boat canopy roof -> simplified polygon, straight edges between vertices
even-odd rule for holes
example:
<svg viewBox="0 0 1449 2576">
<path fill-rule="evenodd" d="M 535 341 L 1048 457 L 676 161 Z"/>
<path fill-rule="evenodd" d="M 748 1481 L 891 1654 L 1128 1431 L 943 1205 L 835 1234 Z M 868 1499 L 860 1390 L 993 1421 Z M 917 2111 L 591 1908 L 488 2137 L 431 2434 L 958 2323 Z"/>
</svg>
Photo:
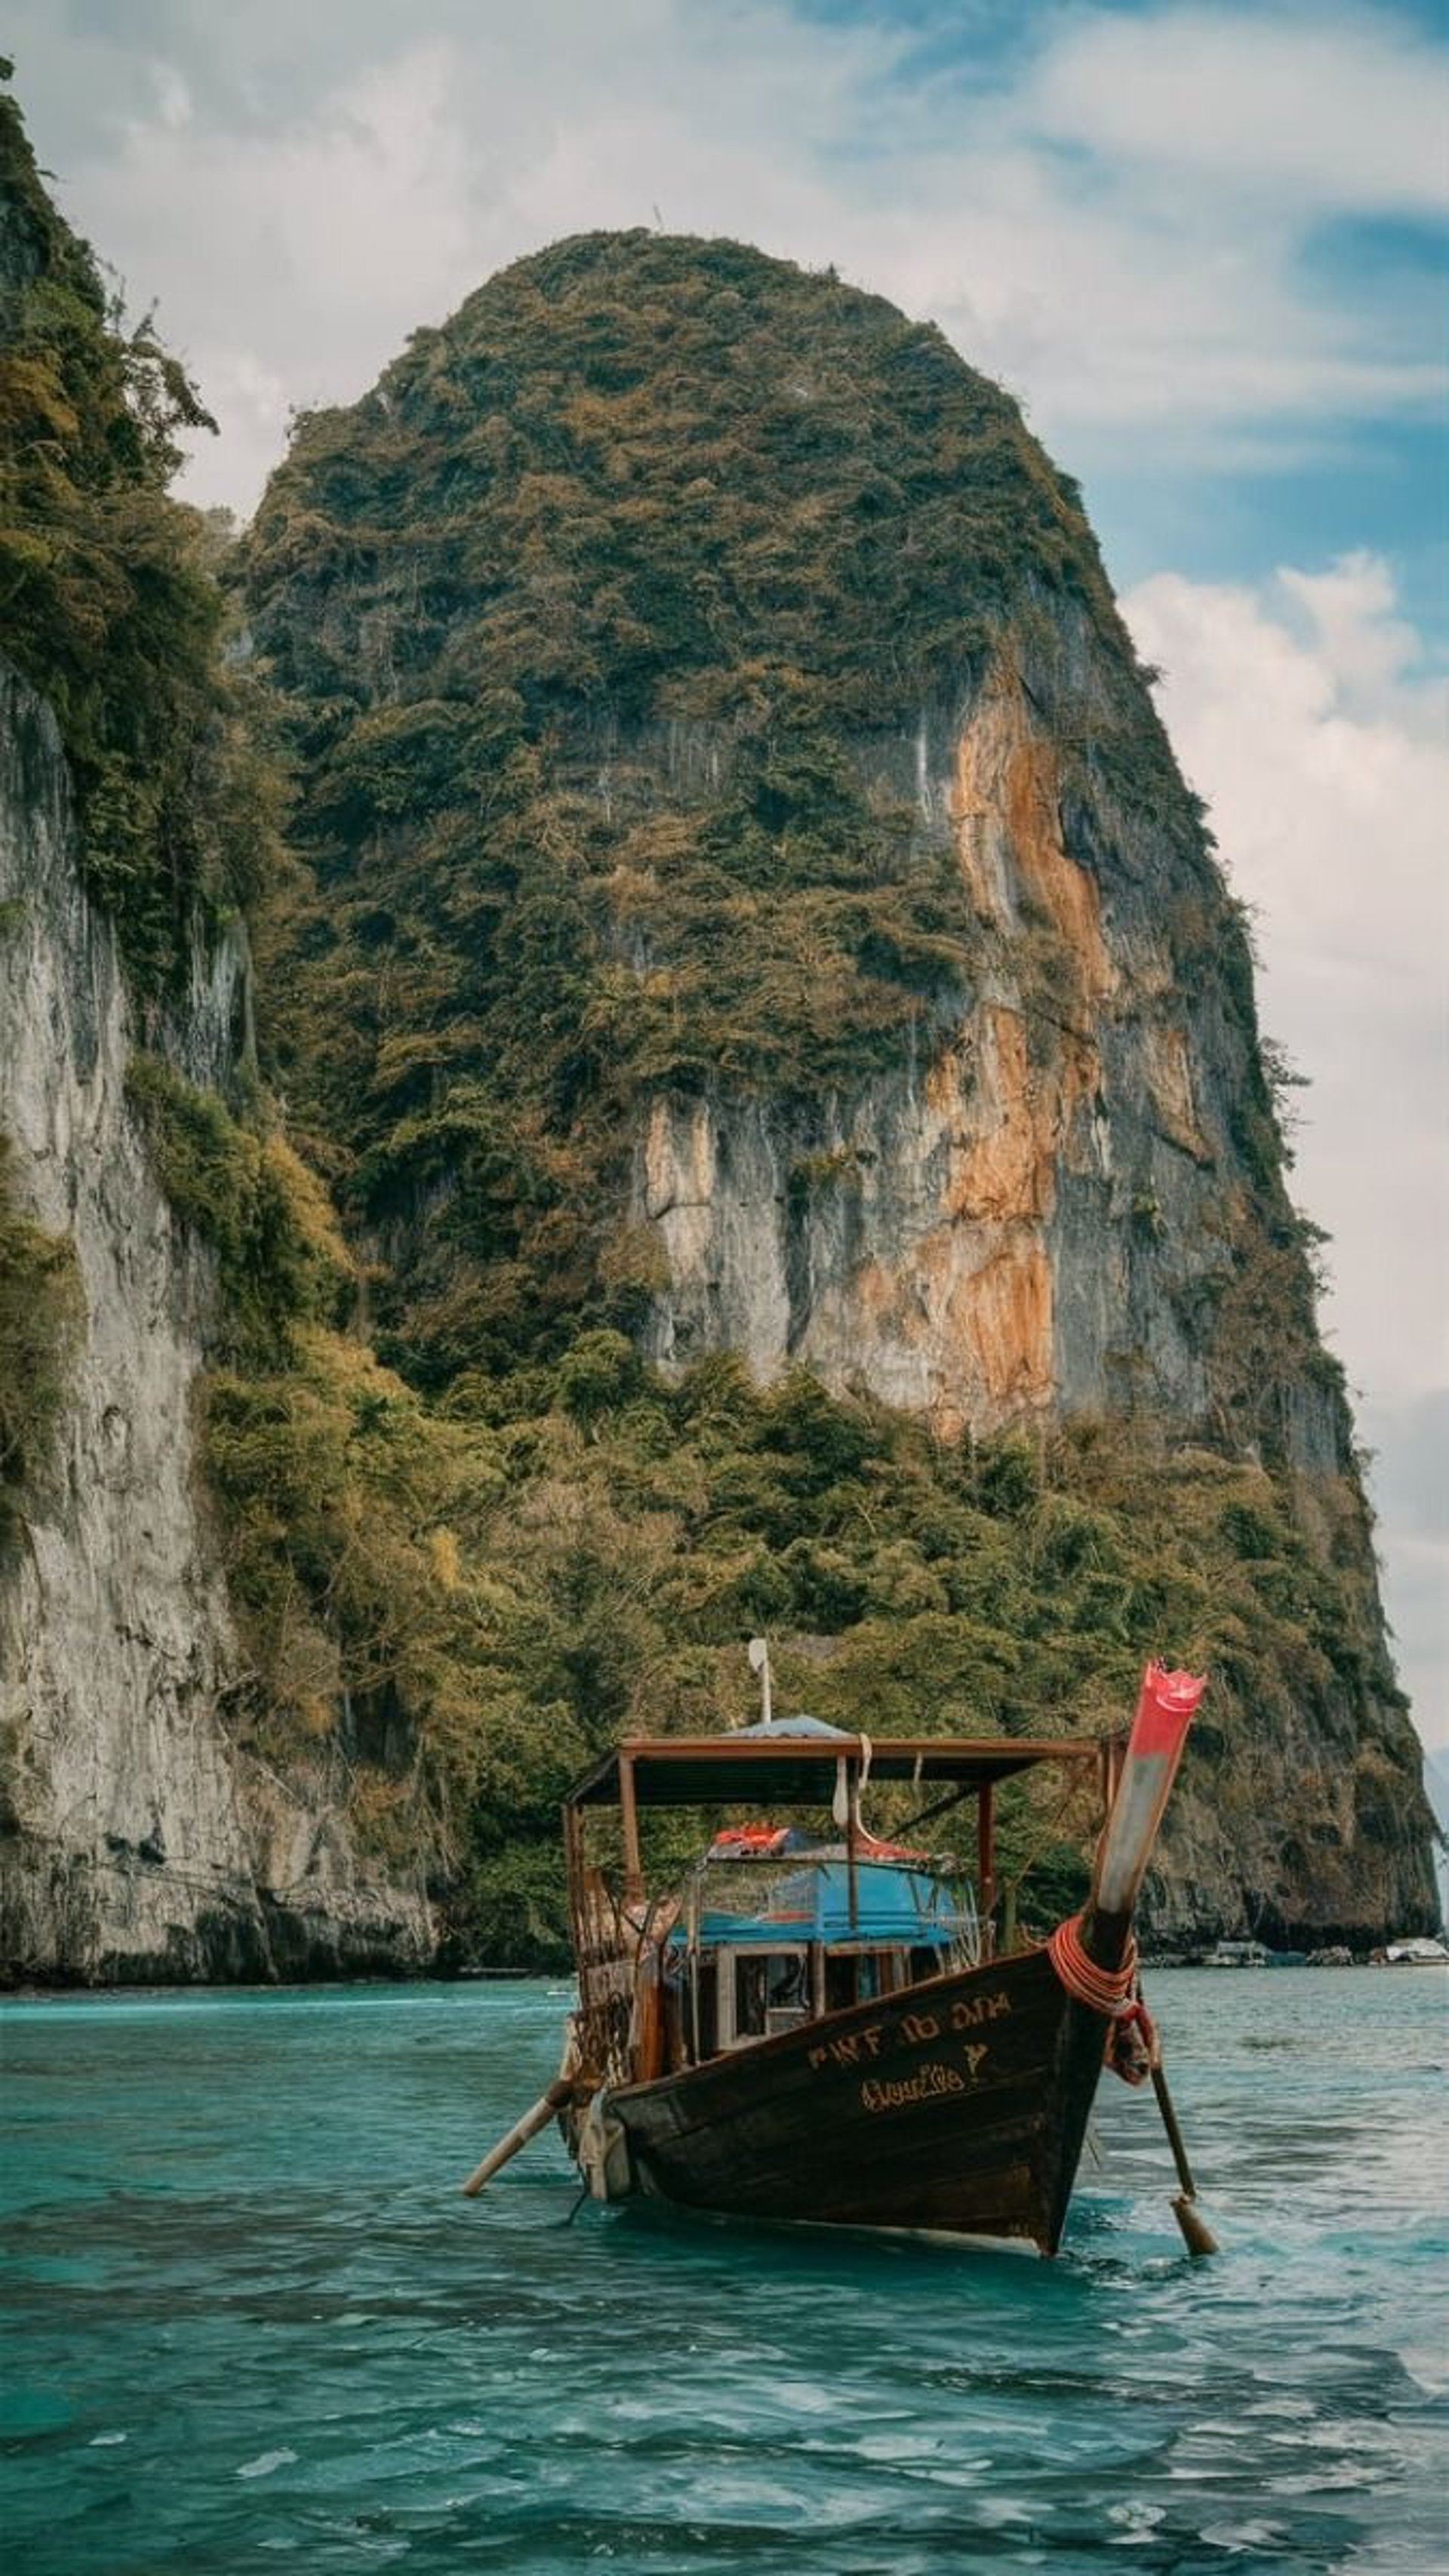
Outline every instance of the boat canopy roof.
<svg viewBox="0 0 1449 2576">
<path fill-rule="evenodd" d="M 1101 1750 L 1097 1739 L 957 1738 L 869 1738 L 787 1720 L 721 1737 L 630 1738 L 604 1756 L 572 1786 L 565 1803 L 572 1808 L 621 1804 L 621 1774 L 628 1771 L 636 1804 L 653 1808 L 715 1807 L 726 1804 L 801 1805 L 830 1802 L 840 1761 L 875 1783 L 941 1784 L 970 1794 L 1044 1762 L 1096 1763 Z"/>
</svg>

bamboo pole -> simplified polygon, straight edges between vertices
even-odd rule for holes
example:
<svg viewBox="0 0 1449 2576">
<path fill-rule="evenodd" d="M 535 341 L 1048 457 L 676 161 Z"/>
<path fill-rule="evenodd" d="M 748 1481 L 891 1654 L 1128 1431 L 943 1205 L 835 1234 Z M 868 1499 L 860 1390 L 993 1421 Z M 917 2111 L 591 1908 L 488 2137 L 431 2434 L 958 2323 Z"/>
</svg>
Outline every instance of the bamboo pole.
<svg viewBox="0 0 1449 2576">
<path fill-rule="evenodd" d="M 1151 2080 L 1181 2187 L 1171 2205 L 1189 2252 L 1195 2257 L 1206 2257 L 1219 2252 L 1218 2241 L 1196 2209 L 1196 2188 L 1163 2069 L 1159 2061 L 1151 2068 Z"/>
<path fill-rule="evenodd" d="M 476 2197 L 495 2173 L 517 2153 L 576 2097 L 572 2080 L 559 2076 L 551 2082 L 545 2093 L 522 2117 L 508 2133 L 491 2148 L 460 2188 L 463 2196 Z"/>
<path fill-rule="evenodd" d="M 982 1784 L 978 1796 L 978 1840 L 977 1860 L 978 1908 L 983 1959 L 993 1955 L 992 1925 L 991 1919 L 995 1901 L 994 1808 L 992 1784 L 988 1781 Z"/>
<path fill-rule="evenodd" d="M 637 1802 L 633 1759 L 622 1753 L 619 1759 L 620 1810 L 624 1849 L 625 1891 L 626 1900 L 636 1900 L 643 1895 L 643 1878 L 639 1834 Z"/>
</svg>

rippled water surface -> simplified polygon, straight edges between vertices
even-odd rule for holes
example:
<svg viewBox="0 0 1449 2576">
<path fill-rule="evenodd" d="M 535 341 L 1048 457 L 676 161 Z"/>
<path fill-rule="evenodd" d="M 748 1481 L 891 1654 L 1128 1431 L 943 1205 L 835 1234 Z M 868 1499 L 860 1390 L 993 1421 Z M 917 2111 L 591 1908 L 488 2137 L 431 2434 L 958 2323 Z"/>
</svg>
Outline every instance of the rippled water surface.
<svg viewBox="0 0 1449 2576">
<path fill-rule="evenodd" d="M 1159 1973 L 1154 1990 L 1179 2109 L 1224 2253 L 1215 2264 L 1187 2260 L 1170 2215 L 1171 2168 L 1152 2099 L 1103 2081 L 1099 2165 L 1086 2164 L 1065 2251 L 1056 2263 L 582 2209 L 552 2132 L 470 2204 L 456 2183 L 554 2071 L 564 1990 L 539 1984 L 22 2002 L 3 2007 L 6 2360 L 0 2418 L 3 2521 L 19 2576 L 160 2576 L 160 2571 L 311 2569 L 748 2571 L 748 2576 L 950 2576 L 953 2570 L 1372 2570 L 1414 2576 L 1448 2568 L 1442 2115 L 1448 1977 L 1427 1972 Z"/>
</svg>

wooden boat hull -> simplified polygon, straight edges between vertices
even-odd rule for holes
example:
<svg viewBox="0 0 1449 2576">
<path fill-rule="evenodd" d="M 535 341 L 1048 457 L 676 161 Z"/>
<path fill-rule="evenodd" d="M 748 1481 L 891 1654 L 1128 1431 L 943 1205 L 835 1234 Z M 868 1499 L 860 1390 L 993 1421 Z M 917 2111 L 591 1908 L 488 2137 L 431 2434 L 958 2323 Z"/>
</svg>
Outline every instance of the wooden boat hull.
<svg viewBox="0 0 1449 2576">
<path fill-rule="evenodd" d="M 1051 2255 L 1059 2243 L 1104 2054 L 1107 2019 L 1067 1996 L 1044 1949 L 937 1977 L 649 2083 L 613 2088 L 599 2098 L 596 2120 L 616 2126 L 604 2197 L 646 2195 L 688 2208 L 763 2220 L 911 2230 L 1020 2242 Z M 568 2123 L 576 2151 L 583 2122 Z"/>
</svg>

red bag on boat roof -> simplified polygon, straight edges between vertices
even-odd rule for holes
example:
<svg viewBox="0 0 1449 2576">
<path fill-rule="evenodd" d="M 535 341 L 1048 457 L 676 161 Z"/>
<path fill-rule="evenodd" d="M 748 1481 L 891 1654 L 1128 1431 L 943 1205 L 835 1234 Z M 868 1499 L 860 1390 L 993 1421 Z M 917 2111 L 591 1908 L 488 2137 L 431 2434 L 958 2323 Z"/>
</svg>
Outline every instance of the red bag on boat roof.
<svg viewBox="0 0 1449 2576">
<path fill-rule="evenodd" d="M 714 1837 L 708 1849 L 707 1859 L 734 1858 L 750 1858 L 770 1855 L 785 1849 L 791 1828 L 759 1823 L 725 1828 Z"/>
</svg>

